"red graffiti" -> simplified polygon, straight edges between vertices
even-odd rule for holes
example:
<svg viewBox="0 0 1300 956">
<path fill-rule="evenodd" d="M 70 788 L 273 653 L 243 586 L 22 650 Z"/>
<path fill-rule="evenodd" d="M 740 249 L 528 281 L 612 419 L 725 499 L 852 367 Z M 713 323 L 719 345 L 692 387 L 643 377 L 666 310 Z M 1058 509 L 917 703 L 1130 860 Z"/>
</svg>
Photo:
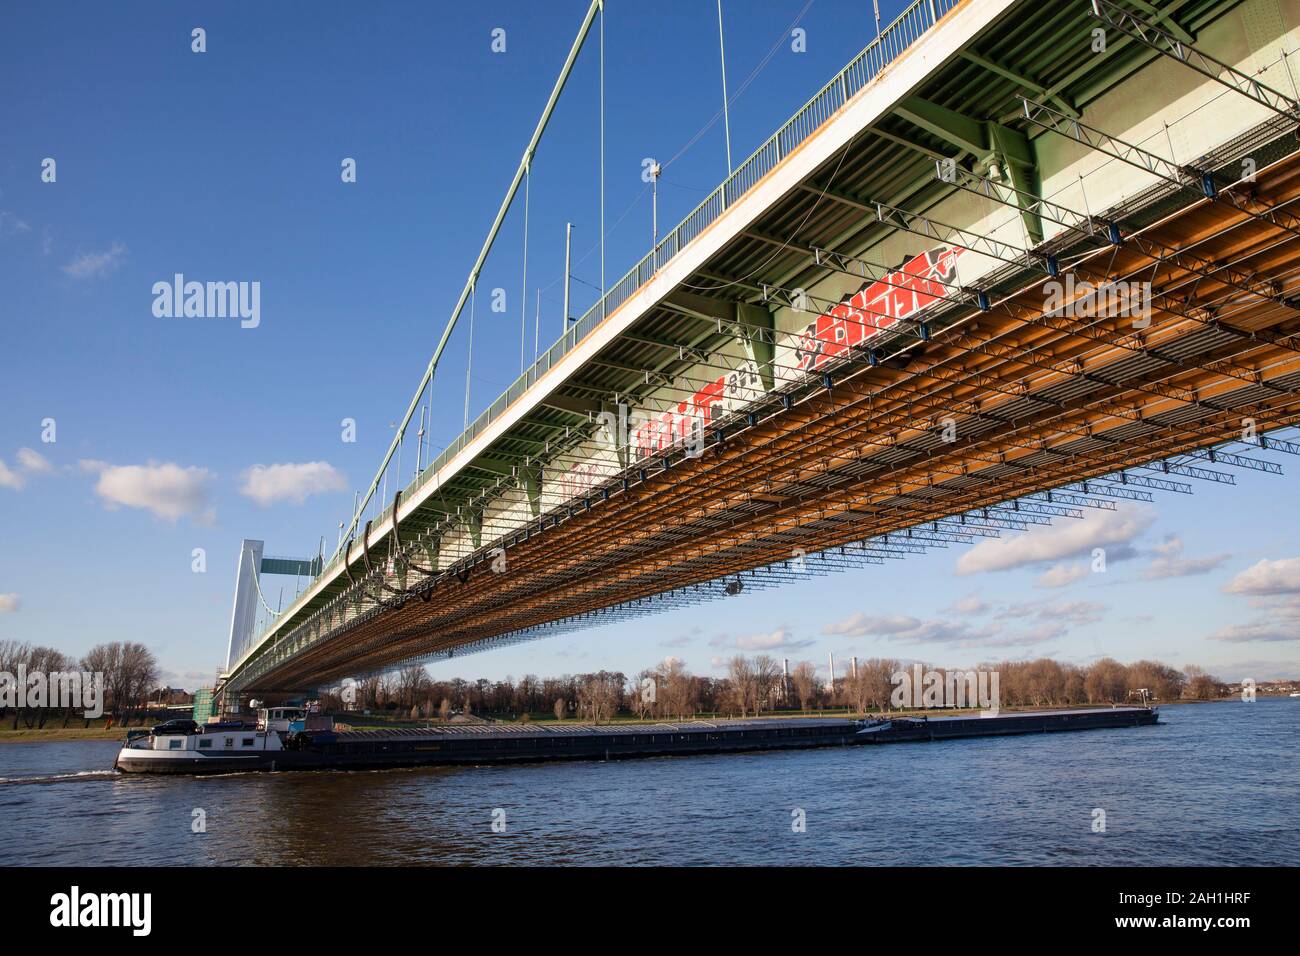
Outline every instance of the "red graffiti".
<svg viewBox="0 0 1300 956">
<path fill-rule="evenodd" d="M 956 260 L 965 250 L 960 247 L 941 247 L 921 254 L 886 275 L 885 279 L 868 282 L 805 327 L 800 335 L 795 354 L 797 368 L 803 371 L 812 371 L 894 326 L 901 320 L 912 317 L 933 303 L 947 296 L 947 286 L 956 278 Z"/>
</svg>

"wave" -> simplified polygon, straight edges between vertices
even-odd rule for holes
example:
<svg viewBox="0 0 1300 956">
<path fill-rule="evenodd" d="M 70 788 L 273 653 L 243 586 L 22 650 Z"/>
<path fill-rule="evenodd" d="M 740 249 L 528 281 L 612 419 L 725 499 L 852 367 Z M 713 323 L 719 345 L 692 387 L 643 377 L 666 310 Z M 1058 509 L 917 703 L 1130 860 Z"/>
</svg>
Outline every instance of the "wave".
<svg viewBox="0 0 1300 956">
<path fill-rule="evenodd" d="M 27 784 L 42 784 L 66 782 L 76 780 L 86 780 L 118 776 L 117 771 L 110 769 L 105 770 L 86 770 L 57 774 L 47 774 L 23 776 L 0 777 L 0 785 Z"/>
</svg>

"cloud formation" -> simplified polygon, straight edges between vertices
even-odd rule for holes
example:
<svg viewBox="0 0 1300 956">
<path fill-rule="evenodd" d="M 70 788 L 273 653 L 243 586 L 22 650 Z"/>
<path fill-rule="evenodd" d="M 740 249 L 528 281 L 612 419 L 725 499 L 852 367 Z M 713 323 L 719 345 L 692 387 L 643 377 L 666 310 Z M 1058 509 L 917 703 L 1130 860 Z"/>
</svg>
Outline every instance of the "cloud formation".
<svg viewBox="0 0 1300 956">
<path fill-rule="evenodd" d="M 1227 553 L 1194 559 L 1183 558 L 1184 543 L 1177 535 L 1170 535 L 1161 543 L 1151 548 L 1154 558 L 1142 575 L 1145 580 L 1153 580 L 1200 575 L 1216 569 L 1232 556 Z"/>
<path fill-rule="evenodd" d="M 1089 572 L 1089 564 L 1085 562 L 1075 562 L 1071 563 L 1059 563 L 1052 566 L 1037 578 L 1036 585 L 1043 588 L 1056 588 L 1063 587 L 1086 576 Z"/>
<path fill-rule="evenodd" d="M 770 632 L 740 636 L 733 639 L 726 635 L 719 635 L 711 640 L 710 644 L 715 647 L 733 647 L 737 650 L 755 652 L 782 650 L 797 650 L 811 645 L 815 642 L 810 639 L 797 639 L 788 628 L 783 626 Z"/>
<path fill-rule="evenodd" d="M 143 509 L 172 523 L 187 515 L 202 523 L 210 523 L 216 516 L 209 503 L 210 488 L 214 475 L 207 469 L 193 466 L 183 467 L 171 462 L 164 463 L 150 462 L 144 465 L 113 465 L 100 461 L 84 460 L 80 463 L 82 470 L 99 475 L 95 490 L 110 511 L 122 507 Z"/>
<path fill-rule="evenodd" d="M 860 612 L 823 628 L 823 634 L 850 637 L 873 637 L 901 643 L 918 644 L 924 643 L 957 645 L 963 647 L 985 645 L 999 636 L 999 629 L 995 627 L 976 628 L 969 623 L 930 619 L 922 619 L 907 615 L 867 615 Z"/>
<path fill-rule="evenodd" d="M 1252 607 L 1266 611 L 1266 615 L 1247 622 L 1230 624 L 1209 635 L 1210 640 L 1228 643 L 1285 642 L 1300 640 L 1300 558 L 1273 560 L 1262 560 L 1236 575 L 1223 589 L 1224 593 L 1249 596 Z"/>
<path fill-rule="evenodd" d="M 1225 593 L 1252 595 L 1270 595 L 1300 593 L 1300 558 L 1291 558 L 1274 561 L 1262 560 L 1237 575 L 1224 588 Z"/>
<path fill-rule="evenodd" d="M 243 473 L 243 485 L 240 490 L 242 494 L 264 507 L 283 501 L 301 504 L 309 497 L 316 494 L 344 491 L 348 488 L 345 476 L 330 464 L 323 461 L 276 464 L 268 466 L 256 464 Z"/>
<path fill-rule="evenodd" d="M 128 249 L 124 244 L 115 241 L 108 249 L 102 252 L 91 252 L 79 254 L 62 267 L 65 274 L 76 280 L 106 277 L 118 269 L 127 255 Z"/>
<path fill-rule="evenodd" d="M 17 490 L 23 487 L 30 476 L 51 473 L 54 466 L 43 456 L 30 448 L 22 447 L 16 454 L 16 467 L 11 468 L 0 458 L 0 486 Z"/>
<path fill-rule="evenodd" d="M 960 575 L 1009 570 L 1060 561 L 1091 554 L 1094 548 L 1108 548 L 1108 560 L 1113 561 L 1131 554 L 1131 542 L 1150 527 L 1156 516 L 1150 509 L 1122 507 L 1114 511 L 1090 509 L 1082 519 L 1063 520 L 1053 525 L 1038 527 L 1011 537 L 984 540 L 963 554 L 957 563 L 956 573 Z M 1122 550 L 1118 553 L 1110 553 L 1116 547 Z"/>
<path fill-rule="evenodd" d="M 0 210 L 0 238 L 6 238 L 30 231 L 30 225 L 10 211 Z"/>
<path fill-rule="evenodd" d="M 941 644 L 963 648 L 972 647 L 990 648 L 1032 646 L 1066 636 L 1069 626 L 1091 624 L 1101 620 L 1106 607 L 1096 602 L 1083 601 L 1065 602 L 1036 601 L 992 605 L 971 593 L 947 610 L 960 616 L 978 616 L 994 611 L 994 620 L 977 627 L 972 622 L 919 618 L 906 614 L 870 615 L 859 612 L 823 628 L 822 634 L 847 637 L 868 637 L 909 644 Z M 1008 626 L 1009 621 L 1019 622 L 1015 628 Z"/>
</svg>

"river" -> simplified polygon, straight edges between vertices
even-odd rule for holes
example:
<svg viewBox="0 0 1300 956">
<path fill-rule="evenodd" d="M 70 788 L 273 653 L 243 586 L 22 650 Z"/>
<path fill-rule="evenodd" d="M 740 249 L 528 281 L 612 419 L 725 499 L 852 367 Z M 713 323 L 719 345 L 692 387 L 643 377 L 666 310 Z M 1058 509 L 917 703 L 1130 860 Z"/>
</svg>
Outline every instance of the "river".
<svg viewBox="0 0 1300 956">
<path fill-rule="evenodd" d="M 1299 864 L 1300 851 L 1300 699 L 1263 698 L 1252 704 L 1232 702 L 1164 707 L 1160 726 L 890 746 L 603 762 L 370 771 L 251 774 L 207 778 L 126 776 L 110 772 L 117 742 L 0 743 L 0 865 L 119 865 L 702 864 L 880 865 L 983 864 L 1108 865 Z"/>
</svg>

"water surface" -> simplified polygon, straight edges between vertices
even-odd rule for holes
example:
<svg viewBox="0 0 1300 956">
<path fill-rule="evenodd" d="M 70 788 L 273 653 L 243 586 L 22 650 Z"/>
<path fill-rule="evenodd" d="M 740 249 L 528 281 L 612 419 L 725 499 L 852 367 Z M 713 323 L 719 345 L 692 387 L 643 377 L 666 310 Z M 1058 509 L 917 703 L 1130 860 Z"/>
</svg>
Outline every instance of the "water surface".
<svg viewBox="0 0 1300 956">
<path fill-rule="evenodd" d="M 338 865 L 481 864 L 783 864 L 832 865 L 1033 864 L 1119 865 L 1300 864 L 1300 699 L 1274 699 L 1165 707 L 1161 726 L 889 746 L 604 762 L 349 772 L 312 772 L 200 777 L 123 776 L 109 771 L 119 744 L 105 741 L 0 744 L 0 864 L 133 865 L 329 864 Z M 191 832 L 195 809 L 204 810 L 206 833 Z M 1095 809 L 1105 810 L 1105 833 L 1093 832 Z M 793 832 L 795 810 L 803 810 L 807 832 Z M 494 811 L 504 811 L 505 832 L 493 832 Z"/>
</svg>

